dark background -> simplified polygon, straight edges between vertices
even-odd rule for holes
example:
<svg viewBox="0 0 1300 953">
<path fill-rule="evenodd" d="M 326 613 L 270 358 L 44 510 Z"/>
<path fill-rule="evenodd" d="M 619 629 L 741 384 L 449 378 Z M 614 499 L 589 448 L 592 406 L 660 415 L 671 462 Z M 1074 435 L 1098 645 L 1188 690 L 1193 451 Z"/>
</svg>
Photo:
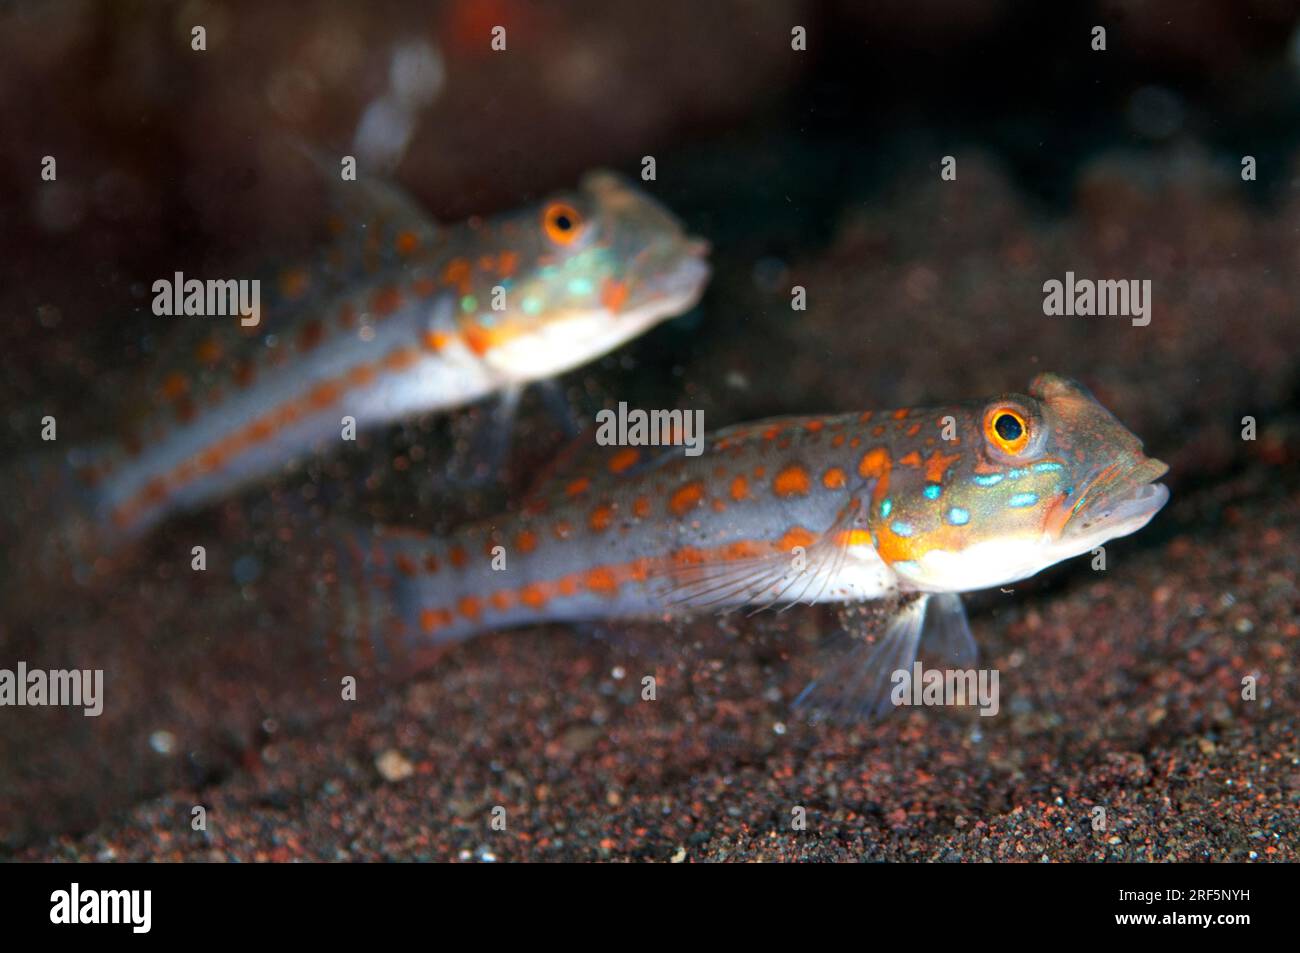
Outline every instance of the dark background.
<svg viewBox="0 0 1300 953">
<path fill-rule="evenodd" d="M 335 669 L 302 634 L 300 589 L 270 576 L 241 588 L 227 567 L 249 547 L 280 546 L 291 563 L 295 536 L 272 532 L 278 498 L 322 486 L 334 510 L 438 530 L 505 505 L 564 440 L 537 399 L 526 400 L 504 485 L 463 492 L 442 479 L 482 409 L 394 428 L 346 459 L 317 465 L 163 528 L 93 588 L 24 570 L 25 552 L 7 543 L 0 662 L 106 668 L 115 702 L 100 720 L 50 711 L 0 710 L 0 838 L 18 858 L 1196 859 L 1296 859 L 1296 696 L 1300 294 L 1300 8 L 1284 2 L 666 2 L 70 3 L 0 5 L 0 447 L 11 464 L 34 452 L 42 414 L 54 413 L 70 443 L 112 432 L 124 392 L 147 371 L 161 336 L 146 290 L 157 275 L 273 265 L 310 253 L 315 202 L 283 149 L 284 135 L 343 152 L 365 106 L 384 90 L 393 46 L 422 37 L 440 50 L 448 80 L 425 113 L 394 177 L 443 221 L 519 205 L 602 164 L 634 175 L 645 153 L 659 162 L 654 192 L 714 245 L 715 278 L 700 308 L 561 382 L 575 419 L 613 401 L 704 408 L 709 429 L 765 415 L 934 403 L 1017 389 L 1044 368 L 1082 379 L 1171 469 L 1172 502 L 1146 531 L 1114 545 L 1106 574 L 1076 560 L 1022 586 L 974 599 L 973 626 L 987 664 L 1003 671 L 1004 713 L 994 720 L 952 710 L 898 713 L 879 726 L 806 727 L 788 710 L 822 644 L 843 622 L 825 609 L 679 623 L 538 628 L 477 638 L 422 672 L 375 673 L 358 705 L 339 710 Z M 1153 323 L 1043 317 L 1041 284 L 1065 274 L 1153 280 Z M 45 512 L 38 488 L 10 485 L 2 504 L 20 525 Z M 208 540 L 218 569 L 197 580 L 186 566 L 194 539 Z M 497 803 L 509 809 L 510 833 L 491 833 L 485 817 Z M 644 672 L 663 686 L 656 706 L 635 699 Z M 209 834 L 189 831 L 192 805 L 209 806 Z M 789 311 L 789 285 L 808 288 L 809 311 Z M 208 52 L 189 50 L 191 24 L 208 27 Z M 58 183 L 40 182 L 40 157 L 58 157 Z M 808 807 L 809 831 L 788 830 L 794 804 Z M 493 24 L 507 26 L 508 52 L 488 49 Z M 957 182 L 939 181 L 941 156 L 957 157 Z M 1259 678 L 1260 701 L 1240 700 L 1243 676 Z M 792 25 L 808 28 L 808 51 L 790 51 Z M 1258 181 L 1240 181 L 1241 156 L 1257 157 Z M 1240 440 L 1242 416 L 1258 419 L 1259 440 Z M 1107 51 L 1090 50 L 1092 25 L 1107 27 Z M 1098 804 L 1114 826 L 1091 830 Z M 394 781 L 393 752 L 413 773 Z"/>
</svg>

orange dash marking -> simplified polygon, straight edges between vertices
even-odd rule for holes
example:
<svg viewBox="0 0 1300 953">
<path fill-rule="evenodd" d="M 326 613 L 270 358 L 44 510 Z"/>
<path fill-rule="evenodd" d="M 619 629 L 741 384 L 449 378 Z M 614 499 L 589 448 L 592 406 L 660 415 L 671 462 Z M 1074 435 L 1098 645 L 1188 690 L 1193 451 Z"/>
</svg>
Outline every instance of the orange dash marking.
<svg viewBox="0 0 1300 953">
<path fill-rule="evenodd" d="M 779 496 L 786 497 L 807 495 L 810 485 L 809 475 L 803 467 L 798 465 L 790 465 L 778 472 L 773 481 L 773 490 Z"/>
<path fill-rule="evenodd" d="M 611 473 L 620 474 L 635 465 L 641 456 L 638 450 L 628 446 L 617 452 L 609 461 L 608 468 Z"/>
<path fill-rule="evenodd" d="M 697 481 L 683 485 L 672 494 L 669 505 L 672 512 L 679 517 L 684 516 L 699 503 L 703 496 L 703 486 Z"/>
</svg>

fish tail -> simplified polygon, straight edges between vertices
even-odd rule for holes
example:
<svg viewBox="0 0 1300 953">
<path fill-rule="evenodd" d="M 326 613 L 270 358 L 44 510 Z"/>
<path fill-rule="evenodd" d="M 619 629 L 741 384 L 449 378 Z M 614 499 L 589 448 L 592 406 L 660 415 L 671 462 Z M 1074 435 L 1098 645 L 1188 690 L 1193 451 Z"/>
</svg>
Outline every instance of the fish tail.
<svg viewBox="0 0 1300 953">
<path fill-rule="evenodd" d="M 41 588 L 41 582 L 87 582 L 99 557 L 112 549 L 114 540 L 96 518 L 97 495 L 85 479 L 76 455 L 52 451 L 23 456 L 0 468 L 0 497 L 5 503 L 0 509 L 0 574 L 6 590 L 16 593 L 50 590 Z"/>
<path fill-rule="evenodd" d="M 476 633 L 475 627 L 434 616 L 428 606 L 444 594 L 445 583 L 440 585 L 422 570 L 446 548 L 436 537 L 413 534 L 394 535 L 391 531 L 363 529 L 343 524 L 329 527 L 315 545 L 316 570 L 313 581 L 314 628 L 329 657 L 345 664 L 392 669 L 420 668 L 448 646 Z"/>
</svg>

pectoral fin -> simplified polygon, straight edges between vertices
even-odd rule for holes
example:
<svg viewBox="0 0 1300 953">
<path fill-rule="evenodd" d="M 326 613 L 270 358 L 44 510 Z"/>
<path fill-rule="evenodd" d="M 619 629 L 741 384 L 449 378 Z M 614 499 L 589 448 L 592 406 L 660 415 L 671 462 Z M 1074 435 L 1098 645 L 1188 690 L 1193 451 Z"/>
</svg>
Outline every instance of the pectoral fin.
<svg viewBox="0 0 1300 953">
<path fill-rule="evenodd" d="M 807 713 L 809 721 L 856 721 L 883 717 L 894 705 L 892 696 L 903 672 L 910 680 L 912 666 L 919 656 L 929 667 L 968 668 L 975 664 L 977 652 L 959 595 L 945 594 L 924 594 L 898 607 L 877 637 L 867 633 L 850 633 L 851 646 L 839 646 L 829 653 L 818 675 L 796 699 L 793 706 Z"/>
</svg>

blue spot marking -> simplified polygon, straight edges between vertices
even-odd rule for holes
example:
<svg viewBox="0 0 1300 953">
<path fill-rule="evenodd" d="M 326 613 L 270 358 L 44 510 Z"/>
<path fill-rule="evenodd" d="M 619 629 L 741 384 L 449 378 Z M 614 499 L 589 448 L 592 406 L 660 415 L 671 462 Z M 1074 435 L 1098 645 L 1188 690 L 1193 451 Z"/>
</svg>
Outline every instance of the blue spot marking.
<svg viewBox="0 0 1300 953">
<path fill-rule="evenodd" d="M 907 537 L 912 535 L 913 529 L 910 524 L 902 521 L 896 521 L 891 524 L 891 530 L 897 535 L 901 537 Z"/>
<path fill-rule="evenodd" d="M 1037 472 L 1051 472 L 1063 470 L 1062 464 L 1054 462 L 1044 462 L 1033 465 L 1033 470 Z"/>
<path fill-rule="evenodd" d="M 1008 506 L 1015 508 L 1021 508 L 1034 505 L 1038 500 L 1037 494 L 1033 493 L 1020 493 L 1011 497 L 1008 502 Z"/>
<path fill-rule="evenodd" d="M 966 509 L 959 507 L 952 507 L 949 511 L 948 516 L 948 520 L 951 524 L 960 526 L 968 523 L 970 519 L 970 514 Z"/>
<path fill-rule="evenodd" d="M 1004 477 L 1000 474 L 992 474 L 988 475 L 978 475 L 972 478 L 973 482 L 977 485 L 984 487 L 991 487 L 1001 482 Z"/>
<path fill-rule="evenodd" d="M 887 518 L 890 514 L 892 510 L 892 499 L 886 498 L 880 503 L 880 514 L 882 518 Z"/>
<path fill-rule="evenodd" d="M 942 488 L 939 484 L 931 483 L 926 486 L 923 492 L 925 497 L 931 500 L 937 500 L 940 496 L 942 492 Z"/>
<path fill-rule="evenodd" d="M 1022 477 L 1029 471 L 1019 468 L 1013 468 L 1007 472 L 1007 477 L 1014 480 Z"/>
</svg>

